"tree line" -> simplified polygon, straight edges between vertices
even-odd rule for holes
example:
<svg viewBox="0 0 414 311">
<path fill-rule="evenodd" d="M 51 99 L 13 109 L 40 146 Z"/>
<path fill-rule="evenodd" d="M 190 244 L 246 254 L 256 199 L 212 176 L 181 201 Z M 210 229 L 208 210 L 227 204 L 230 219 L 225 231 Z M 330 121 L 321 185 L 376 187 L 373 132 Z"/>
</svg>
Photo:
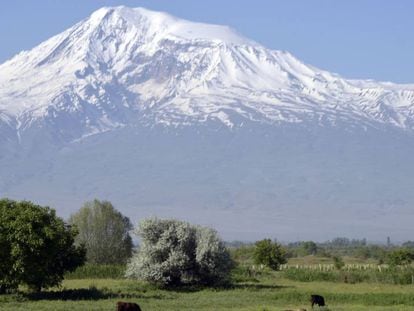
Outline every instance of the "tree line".
<svg viewBox="0 0 414 311">
<path fill-rule="evenodd" d="M 61 284 L 66 274 L 75 270 L 86 263 L 98 265 L 126 265 L 126 277 L 145 280 L 160 286 L 177 286 L 189 284 L 199 284 L 213 286 L 229 284 L 231 280 L 231 272 L 240 260 L 247 257 L 255 263 L 277 271 L 290 257 L 311 255 L 332 257 L 335 265 L 340 269 L 343 265 L 342 255 L 351 254 L 369 254 L 392 265 L 410 264 L 414 257 L 414 244 L 408 242 L 401 247 L 370 245 L 364 240 L 349 240 L 345 238 L 338 238 L 326 243 L 316 243 L 312 241 L 297 242 L 284 245 L 270 239 L 266 239 L 247 245 L 240 243 L 235 247 L 228 247 L 213 228 L 194 225 L 180 220 L 151 218 L 142 220 L 135 230 L 129 218 L 123 215 L 108 201 L 94 200 L 86 203 L 66 221 L 56 215 L 56 210 L 27 201 L 16 201 L 3 198 L 0 202 L 0 293 L 16 291 L 19 285 L 25 285 L 34 292 Z M 140 238 L 140 246 L 134 247 L 131 232 Z"/>
<path fill-rule="evenodd" d="M 87 203 L 66 222 L 56 215 L 55 210 L 26 201 L 15 201 L 3 198 L 0 202 L 0 293 L 16 291 L 19 285 L 27 285 L 32 291 L 37 291 L 61 284 L 65 274 L 72 271 L 86 263 L 102 265 L 115 264 L 127 264 L 126 276 L 145 280 L 161 286 L 175 286 L 185 284 L 194 284 L 217 285 L 229 282 L 229 276 L 234 263 L 227 248 L 215 230 L 205 227 L 192 225 L 184 221 L 152 218 L 143 220 L 133 232 L 140 237 L 141 245 L 135 251 L 130 233 L 133 227 L 129 218 L 121 214 L 110 202 L 95 200 Z"/>
</svg>

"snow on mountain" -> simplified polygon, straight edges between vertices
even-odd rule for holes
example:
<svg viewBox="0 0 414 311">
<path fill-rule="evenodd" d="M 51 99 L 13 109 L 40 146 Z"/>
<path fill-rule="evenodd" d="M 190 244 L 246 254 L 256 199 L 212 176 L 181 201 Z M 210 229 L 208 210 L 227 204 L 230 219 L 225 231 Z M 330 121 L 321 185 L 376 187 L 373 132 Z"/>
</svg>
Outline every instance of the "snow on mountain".
<svg viewBox="0 0 414 311">
<path fill-rule="evenodd" d="M 183 218 L 193 222 L 214 226 L 230 239 L 254 239 L 273 236 L 283 239 L 326 239 L 342 235 L 380 239 L 389 236 L 405 239 L 413 235 L 414 169 L 412 158 L 414 151 L 414 86 L 362 80 L 350 80 L 305 64 L 286 52 L 270 50 L 243 37 L 227 27 L 189 22 L 168 15 L 139 8 L 116 7 L 100 9 L 84 20 L 29 51 L 24 51 L 0 66 L 0 197 L 31 200 L 58 208 L 59 213 L 67 217 L 85 201 L 96 197 L 110 200 L 133 220 L 152 215 Z"/>
<path fill-rule="evenodd" d="M 344 79 L 339 76 L 304 64 L 287 52 L 269 50 L 259 44 L 245 38 L 227 27 L 189 22 L 166 14 L 139 8 L 116 7 L 99 9 L 89 17 L 31 50 L 22 52 L 0 66 L 0 123 L 5 123 L 16 131 L 16 137 L 22 137 L 34 127 L 47 127 L 57 141 L 71 141 L 90 135 L 134 124 L 159 124 L 176 127 L 213 121 L 230 128 L 237 128 L 249 121 L 276 125 L 281 122 L 326 125 L 344 124 L 348 127 L 376 127 L 389 126 L 409 131 L 414 131 L 414 86 Z"/>
</svg>

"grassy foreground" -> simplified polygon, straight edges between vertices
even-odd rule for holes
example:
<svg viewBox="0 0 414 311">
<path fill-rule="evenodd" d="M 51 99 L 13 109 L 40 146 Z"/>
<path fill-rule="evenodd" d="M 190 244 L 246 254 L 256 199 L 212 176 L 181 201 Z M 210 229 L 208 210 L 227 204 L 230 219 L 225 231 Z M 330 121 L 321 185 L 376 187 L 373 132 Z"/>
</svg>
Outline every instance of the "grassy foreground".
<svg viewBox="0 0 414 311">
<path fill-rule="evenodd" d="M 281 273 L 271 272 L 255 281 L 238 282 L 231 288 L 223 289 L 189 288 L 177 290 L 160 290 L 142 282 L 120 279 L 71 279 L 64 281 L 62 288 L 54 289 L 36 296 L 27 294 L 7 295 L 0 296 L 0 310 L 115 310 L 115 304 L 118 300 L 137 302 L 143 310 L 259 310 L 265 311 L 304 308 L 311 310 L 308 300 L 309 295 L 313 293 L 324 295 L 329 308 L 324 310 L 342 310 L 346 311 L 367 310 L 381 311 L 390 310 L 414 310 L 414 285 L 370 284 L 366 283 L 350 284 L 327 282 L 300 282 L 283 279 Z"/>
</svg>

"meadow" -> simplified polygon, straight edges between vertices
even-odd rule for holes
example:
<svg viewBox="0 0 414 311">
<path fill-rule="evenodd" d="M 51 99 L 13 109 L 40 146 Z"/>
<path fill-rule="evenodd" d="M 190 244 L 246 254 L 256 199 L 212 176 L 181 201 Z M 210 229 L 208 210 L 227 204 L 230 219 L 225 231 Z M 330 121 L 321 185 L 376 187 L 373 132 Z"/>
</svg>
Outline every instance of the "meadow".
<svg viewBox="0 0 414 311">
<path fill-rule="evenodd" d="M 209 288 L 189 286 L 172 289 L 160 289 L 143 282 L 132 280 L 127 280 L 122 277 L 123 266 L 85 266 L 66 276 L 65 280 L 60 288 L 54 288 L 38 294 L 29 293 L 23 288 L 16 294 L 4 295 L 0 296 L 0 310 L 115 310 L 115 305 L 118 300 L 137 302 L 143 310 L 251 310 L 259 311 L 282 310 L 304 308 L 310 310 L 309 296 L 316 293 L 324 296 L 328 305 L 324 310 L 352 311 L 363 310 L 383 311 L 387 310 L 414 310 L 414 285 L 385 282 L 380 279 L 362 280 L 361 282 L 347 283 L 340 279 L 333 278 L 329 281 L 321 281 L 316 278 L 309 281 L 297 280 L 285 271 L 295 271 L 299 274 L 311 271 L 335 274 L 337 270 L 320 271 L 313 267 L 304 265 L 296 267 L 297 263 L 293 262 L 292 267 L 277 272 L 255 266 L 253 274 L 251 265 L 240 265 L 233 273 L 233 284 L 227 287 L 219 288 Z M 372 273 L 370 267 L 360 268 L 360 273 Z M 384 268 L 381 273 L 385 275 L 390 271 Z"/>
</svg>

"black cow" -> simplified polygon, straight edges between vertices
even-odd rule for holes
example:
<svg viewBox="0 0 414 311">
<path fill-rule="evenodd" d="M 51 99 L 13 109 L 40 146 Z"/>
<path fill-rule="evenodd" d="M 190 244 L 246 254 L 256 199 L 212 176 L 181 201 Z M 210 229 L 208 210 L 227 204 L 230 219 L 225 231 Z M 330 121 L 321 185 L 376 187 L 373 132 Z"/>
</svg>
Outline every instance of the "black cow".
<svg viewBox="0 0 414 311">
<path fill-rule="evenodd" d="M 312 305 L 312 309 L 315 304 L 319 306 L 325 306 L 325 301 L 323 297 L 324 296 L 316 295 L 311 295 L 310 301 Z"/>
<path fill-rule="evenodd" d="M 141 311 L 141 309 L 138 304 L 134 303 L 124 302 L 119 301 L 121 302 L 117 302 L 117 307 L 116 311 Z"/>
</svg>

